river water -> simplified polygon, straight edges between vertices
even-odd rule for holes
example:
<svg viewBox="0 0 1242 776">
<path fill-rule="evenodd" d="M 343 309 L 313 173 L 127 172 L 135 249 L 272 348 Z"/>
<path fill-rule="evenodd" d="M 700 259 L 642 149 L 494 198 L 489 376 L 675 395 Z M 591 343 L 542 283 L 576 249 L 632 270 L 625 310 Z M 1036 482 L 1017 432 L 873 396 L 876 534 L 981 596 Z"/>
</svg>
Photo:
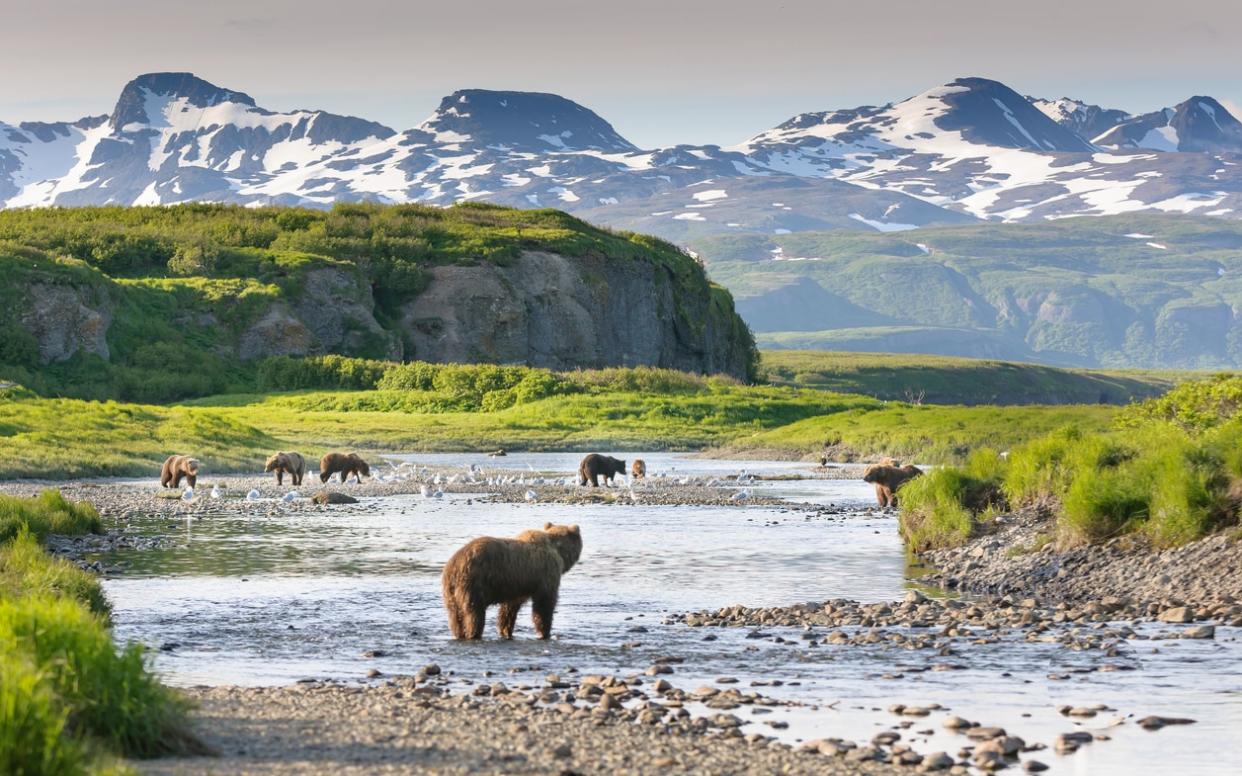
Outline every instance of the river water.
<svg viewBox="0 0 1242 776">
<path fill-rule="evenodd" d="M 793 740 L 834 736 L 863 741 L 900 721 L 886 707 L 939 703 L 956 714 L 1044 744 L 1063 731 L 1103 728 L 1112 739 L 1086 746 L 1074 755 L 1035 754 L 1060 774 L 1242 773 L 1242 649 L 1237 628 L 1218 628 L 1216 641 L 1133 640 L 1119 658 L 1019 640 L 964 648 L 955 659 L 965 670 L 927 671 L 944 657 L 885 646 L 803 646 L 797 629 L 765 628 L 785 640 L 747 638 L 748 629 L 710 629 L 660 624 L 665 614 L 737 604 L 777 605 L 842 598 L 875 601 L 898 599 L 914 583 L 892 517 L 870 511 L 871 487 L 855 479 L 758 482 L 751 489 L 798 501 L 854 507 L 843 515 L 809 516 L 799 511 L 755 506 L 742 508 L 470 503 L 465 495 L 429 500 L 412 495 L 374 499 L 370 511 L 291 511 L 270 517 L 136 518 L 128 529 L 136 534 L 174 537 L 158 549 L 117 550 L 102 558 L 106 564 L 127 563 L 126 575 L 106 581 L 118 637 L 155 647 L 155 667 L 173 684 L 283 684 L 306 678 L 361 679 L 371 667 L 388 674 L 412 673 L 432 661 L 465 679 L 481 679 L 487 671 L 510 683 L 539 684 L 548 672 L 628 674 L 644 670 L 659 655 L 685 658 L 668 679 L 689 691 L 723 676 L 782 683 L 761 692 L 804 704 L 757 716 L 745 729 Z M 440 597 L 439 573 L 448 555 L 469 539 L 482 534 L 506 536 L 547 522 L 578 523 L 585 539 L 581 561 L 564 579 L 551 643 L 535 640 L 524 610 L 514 642 L 495 641 L 493 609 L 483 643 L 451 642 Z M 649 472 L 678 477 L 808 472 L 807 464 L 702 460 L 667 454 L 646 454 Z M 471 455 L 407 455 L 419 464 L 574 472 L 578 454 L 513 454 L 499 461 Z M 943 712 L 918 721 L 902 735 L 920 751 L 957 751 L 967 740 L 941 729 Z M 1116 709 L 1079 725 L 1061 716 L 1056 707 L 1100 702 Z M 1148 714 L 1195 718 L 1199 724 L 1147 732 L 1131 723 Z M 1130 671 L 1084 672 L 1105 662 L 1124 664 Z M 763 723 L 776 718 L 790 724 L 778 732 Z M 1049 674 L 1070 674 L 1069 681 L 1051 681 Z M 1110 728 L 1112 717 L 1129 720 Z"/>
</svg>

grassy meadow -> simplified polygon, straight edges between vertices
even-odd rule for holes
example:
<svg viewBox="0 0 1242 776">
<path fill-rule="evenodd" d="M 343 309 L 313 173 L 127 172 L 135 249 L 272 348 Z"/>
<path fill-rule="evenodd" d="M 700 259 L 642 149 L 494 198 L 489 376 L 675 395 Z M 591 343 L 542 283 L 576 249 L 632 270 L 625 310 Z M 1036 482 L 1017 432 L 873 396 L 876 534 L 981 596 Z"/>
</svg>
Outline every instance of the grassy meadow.
<svg viewBox="0 0 1242 776">
<path fill-rule="evenodd" d="M 19 387 L 0 392 L 0 430 L 7 452 L 0 460 L 0 477 L 57 479 L 106 475 L 150 476 L 171 452 L 196 455 L 210 472 L 257 471 L 263 458 L 275 449 L 295 449 L 313 457 L 335 448 L 375 451 L 604 450 L 716 450 L 726 454 L 814 458 L 824 452 L 835 460 L 857 460 L 888 455 L 931 464 L 961 462 L 977 446 L 1009 448 L 1068 424 L 1089 431 L 1107 428 L 1120 410 L 1109 405 L 997 406 L 919 405 L 861 395 L 874 374 L 836 380 L 843 393 L 793 378 L 782 384 L 747 385 L 731 379 L 648 368 L 625 368 L 561 372 L 515 366 L 408 364 L 329 356 L 306 359 L 276 358 L 258 365 L 253 391 L 218 395 L 166 405 L 40 397 Z"/>
</svg>

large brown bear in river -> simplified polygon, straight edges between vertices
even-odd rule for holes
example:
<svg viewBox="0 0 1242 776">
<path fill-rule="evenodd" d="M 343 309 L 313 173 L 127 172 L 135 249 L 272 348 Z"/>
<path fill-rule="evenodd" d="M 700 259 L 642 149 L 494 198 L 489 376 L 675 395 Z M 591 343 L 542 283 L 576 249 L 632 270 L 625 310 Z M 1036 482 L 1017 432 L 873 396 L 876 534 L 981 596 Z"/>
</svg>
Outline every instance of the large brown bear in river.
<svg viewBox="0 0 1242 776">
<path fill-rule="evenodd" d="M 324 455 L 321 459 L 319 469 L 319 476 L 322 483 L 327 483 L 333 474 L 339 473 L 342 484 L 351 476 L 356 476 L 360 482 L 363 476 L 370 476 L 370 470 L 368 464 L 356 454 L 352 453 L 347 454 L 338 452 L 332 452 Z"/>
<path fill-rule="evenodd" d="M 645 478 L 646 474 L 646 467 L 644 459 L 635 459 L 631 467 L 631 475 L 634 480 Z"/>
<path fill-rule="evenodd" d="M 901 466 L 900 461 L 886 459 L 880 463 L 867 466 L 863 475 L 863 481 L 874 484 L 878 506 L 883 507 L 897 507 L 896 491 L 908 481 L 922 475 L 923 471 L 912 465 Z"/>
<path fill-rule="evenodd" d="M 528 599 L 531 603 L 533 623 L 540 639 L 549 639 L 562 575 L 576 564 L 582 549 L 582 539 L 578 525 L 555 525 L 547 522 L 543 530 L 527 530 L 512 539 L 488 537 L 476 538 L 454 553 L 444 568 L 442 577 L 443 597 L 453 637 L 457 639 L 479 639 L 482 635 L 487 607 L 500 604 L 497 621 L 500 638 L 511 639 L 519 610 Z"/>
<path fill-rule="evenodd" d="M 161 485 L 165 488 L 179 488 L 183 477 L 190 488 L 195 488 L 199 467 L 199 461 L 189 456 L 181 455 L 170 455 L 163 463 L 161 473 Z"/>
<path fill-rule="evenodd" d="M 287 473 L 291 476 L 293 486 L 301 486 L 306 467 L 304 457 L 298 452 L 281 452 L 276 453 L 267 459 L 264 472 L 275 472 L 278 485 L 283 485 L 283 475 Z"/>
<path fill-rule="evenodd" d="M 592 487 L 598 487 L 598 478 L 602 476 L 608 484 L 612 483 L 613 478 L 618 475 L 624 476 L 626 469 L 626 461 L 607 456 L 593 453 L 583 457 L 579 470 L 579 480 L 580 486 L 585 486 L 589 480 Z"/>
</svg>

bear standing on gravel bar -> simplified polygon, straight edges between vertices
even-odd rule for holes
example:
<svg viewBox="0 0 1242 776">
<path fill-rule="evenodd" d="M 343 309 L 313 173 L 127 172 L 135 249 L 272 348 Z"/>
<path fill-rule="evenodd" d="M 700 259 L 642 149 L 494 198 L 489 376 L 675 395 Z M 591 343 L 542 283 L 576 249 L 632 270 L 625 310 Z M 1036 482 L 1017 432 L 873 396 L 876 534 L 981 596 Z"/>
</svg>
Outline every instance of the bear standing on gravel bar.
<svg viewBox="0 0 1242 776">
<path fill-rule="evenodd" d="M 874 484 L 878 506 L 883 507 L 897 507 L 896 491 L 903 485 L 910 480 L 922 475 L 923 471 L 912 465 L 902 466 L 899 461 L 886 459 L 882 462 L 867 466 L 863 475 L 863 481 Z"/>
<path fill-rule="evenodd" d="M 304 457 L 296 452 L 283 452 L 278 452 L 267 459 L 264 472 L 275 472 L 278 485 L 283 485 L 283 475 L 287 473 L 291 476 L 293 486 L 301 486 L 306 467 Z"/>
<path fill-rule="evenodd" d="M 585 486 L 589 480 L 591 487 L 598 487 L 598 478 L 602 476 L 607 484 L 611 484 L 614 477 L 618 475 L 624 475 L 626 471 L 626 462 L 609 456 L 592 453 L 584 457 L 579 468 L 579 486 Z"/>
<path fill-rule="evenodd" d="M 453 637 L 457 639 L 478 639 L 482 636 L 487 608 L 495 603 L 500 605 L 496 621 L 501 639 L 511 639 L 520 608 L 529 600 L 532 606 L 532 621 L 540 639 L 549 639 L 562 575 L 570 570 L 578 560 L 582 549 L 582 537 L 578 526 L 547 523 L 543 530 L 528 530 L 511 539 L 488 537 L 476 538 L 454 553 L 444 568 L 442 579 L 443 597 Z"/>
<path fill-rule="evenodd" d="M 646 475 L 646 467 L 644 459 L 635 459 L 631 467 L 631 475 L 633 479 L 643 479 Z"/>
<path fill-rule="evenodd" d="M 163 462 L 161 474 L 161 486 L 165 488 L 179 488 L 183 477 L 190 488 L 195 488 L 199 466 L 199 461 L 189 456 L 181 455 L 171 455 Z"/>
<path fill-rule="evenodd" d="M 368 464 L 356 454 L 352 453 L 347 454 L 335 452 L 325 454 L 321 459 L 319 470 L 320 481 L 326 484 L 333 474 L 339 473 L 342 484 L 351 476 L 356 476 L 360 483 L 363 476 L 370 476 L 370 470 Z"/>
</svg>

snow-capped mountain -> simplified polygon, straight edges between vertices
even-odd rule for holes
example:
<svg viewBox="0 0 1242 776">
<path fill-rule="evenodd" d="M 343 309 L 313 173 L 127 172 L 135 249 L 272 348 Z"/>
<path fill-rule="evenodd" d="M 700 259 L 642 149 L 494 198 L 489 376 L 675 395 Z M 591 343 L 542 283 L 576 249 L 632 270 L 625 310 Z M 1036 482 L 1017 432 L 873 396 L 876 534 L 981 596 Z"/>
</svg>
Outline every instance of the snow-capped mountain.
<svg viewBox="0 0 1242 776">
<path fill-rule="evenodd" d="M 312 110 L 269 112 L 243 92 L 218 87 L 185 72 L 142 75 L 125 86 L 110 115 L 63 123 L 0 124 L 0 203 L 7 207 L 94 204 L 163 204 L 195 200 L 325 206 L 337 201 L 423 202 L 440 205 L 475 198 L 523 207 L 558 207 L 605 224 L 649 231 L 687 242 L 704 233 L 777 232 L 838 228 L 897 230 L 986 219 L 1018 220 L 1148 210 L 1190 212 L 1235 217 L 1242 213 L 1242 177 L 1235 154 L 1242 153 L 1242 126 L 1216 101 L 1197 97 L 1169 111 L 1134 117 L 1068 100 L 1032 100 L 995 81 L 965 77 L 894 104 L 802 114 L 731 149 L 712 145 L 639 150 L 592 110 L 554 94 L 470 89 L 452 93 L 420 126 L 401 132 L 367 120 Z M 1170 141 L 1153 149 L 1152 135 Z"/>
<path fill-rule="evenodd" d="M 1209 97 L 1197 96 L 1174 107 L 1131 118 L 1095 138 L 1095 143 L 1103 147 L 1232 154 L 1242 153 L 1242 124 L 1217 101 Z"/>
<path fill-rule="evenodd" d="M 1052 120 L 1083 138 L 1090 139 L 1095 138 L 1119 124 L 1131 118 L 1130 114 L 1120 110 L 1104 108 L 1067 97 L 1056 99 L 1044 99 L 1027 97 L 1032 104 Z"/>
</svg>

